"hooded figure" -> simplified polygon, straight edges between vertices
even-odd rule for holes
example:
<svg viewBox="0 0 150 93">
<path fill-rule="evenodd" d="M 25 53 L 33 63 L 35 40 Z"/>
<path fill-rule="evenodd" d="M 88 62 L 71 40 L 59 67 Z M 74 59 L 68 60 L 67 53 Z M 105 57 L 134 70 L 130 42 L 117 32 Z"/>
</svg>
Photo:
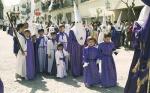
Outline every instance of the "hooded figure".
<svg viewBox="0 0 150 93">
<path fill-rule="evenodd" d="M 54 0 L 51 0 L 51 3 L 49 7 L 49 11 L 51 11 L 53 7 Z"/>
<path fill-rule="evenodd" d="M 148 57 L 150 57 L 149 54 L 150 49 L 149 51 L 150 44 L 148 43 L 147 42 L 148 38 L 146 38 L 146 35 L 150 36 L 150 34 L 148 33 L 150 28 L 149 27 L 150 16 L 149 18 L 150 11 L 150 7 L 146 5 L 145 5 L 140 14 L 138 21 L 135 22 L 133 27 L 134 39 L 134 47 L 135 49 L 133 58 L 129 73 L 128 79 L 124 90 L 124 93 L 150 93 L 146 91 L 149 89 L 147 89 L 148 79 L 147 81 L 148 71 L 150 69 L 147 69 Z M 143 46 L 144 43 L 145 47 L 140 47 Z M 136 69 L 139 68 L 138 70 Z"/>
<path fill-rule="evenodd" d="M 74 2 L 74 8 L 75 20 L 75 24 L 72 28 L 69 33 L 68 46 L 68 51 L 70 54 L 71 70 L 72 75 L 75 77 L 81 76 L 83 72 L 81 71 L 83 71 L 82 64 L 82 57 L 83 47 L 85 43 L 86 39 L 86 33 L 85 29 L 82 24 L 82 20 L 76 5 Z"/>
<path fill-rule="evenodd" d="M 122 11 L 121 12 L 118 18 L 117 22 L 114 26 L 115 30 L 114 28 L 114 37 L 113 38 L 115 39 L 112 39 L 117 49 L 118 48 L 119 48 L 121 44 L 121 34 L 122 28 L 121 23 Z"/>
<path fill-rule="evenodd" d="M 108 29 L 107 26 L 105 13 L 104 13 L 102 25 L 100 27 L 101 30 L 98 37 L 98 44 L 102 43 L 104 38 L 104 34 L 108 33 Z"/>
</svg>

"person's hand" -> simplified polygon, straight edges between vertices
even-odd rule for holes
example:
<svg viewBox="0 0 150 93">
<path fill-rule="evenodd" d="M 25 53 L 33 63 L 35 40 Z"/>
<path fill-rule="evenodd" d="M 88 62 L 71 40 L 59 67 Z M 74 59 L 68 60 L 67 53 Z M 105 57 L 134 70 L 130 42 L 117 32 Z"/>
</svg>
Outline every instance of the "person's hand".
<svg viewBox="0 0 150 93">
<path fill-rule="evenodd" d="M 97 62 L 97 64 L 101 64 L 102 60 L 97 60 L 96 64 Z"/>
<path fill-rule="evenodd" d="M 59 64 L 56 65 L 59 66 Z"/>
<path fill-rule="evenodd" d="M 83 68 L 87 67 L 89 64 L 90 63 L 84 63 Z"/>
<path fill-rule="evenodd" d="M 23 56 L 27 56 L 27 52 L 23 52 L 22 54 Z"/>
</svg>

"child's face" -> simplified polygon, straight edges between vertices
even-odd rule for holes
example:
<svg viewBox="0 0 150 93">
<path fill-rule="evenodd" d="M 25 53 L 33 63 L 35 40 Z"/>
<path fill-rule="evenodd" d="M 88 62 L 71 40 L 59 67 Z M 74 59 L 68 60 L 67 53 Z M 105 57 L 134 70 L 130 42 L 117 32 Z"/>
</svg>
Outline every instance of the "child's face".
<svg viewBox="0 0 150 93">
<path fill-rule="evenodd" d="M 60 32 L 64 32 L 65 30 L 65 28 L 63 27 L 61 27 L 59 28 Z"/>
<path fill-rule="evenodd" d="M 28 39 L 31 35 L 31 33 L 29 32 L 25 32 L 25 37 L 28 37 Z"/>
<path fill-rule="evenodd" d="M 63 46 L 59 46 L 61 47 L 58 47 L 58 50 L 63 50 Z"/>
<path fill-rule="evenodd" d="M 39 35 L 42 36 L 44 35 L 44 32 L 39 32 Z"/>
<path fill-rule="evenodd" d="M 93 40 L 89 40 L 88 42 L 88 46 L 94 46 L 95 45 L 95 41 Z"/>
<path fill-rule="evenodd" d="M 32 36 L 32 40 L 35 41 L 36 40 L 36 36 Z"/>
<path fill-rule="evenodd" d="M 106 37 L 105 39 L 104 37 L 104 42 L 108 43 L 111 42 L 111 37 Z"/>
</svg>

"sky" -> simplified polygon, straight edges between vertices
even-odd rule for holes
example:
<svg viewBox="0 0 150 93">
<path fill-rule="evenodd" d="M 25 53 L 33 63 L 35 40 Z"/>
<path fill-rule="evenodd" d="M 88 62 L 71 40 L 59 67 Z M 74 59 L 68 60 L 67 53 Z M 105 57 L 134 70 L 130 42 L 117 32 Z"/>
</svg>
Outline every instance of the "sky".
<svg viewBox="0 0 150 93">
<path fill-rule="evenodd" d="M 12 5 L 18 4 L 20 1 L 21 0 L 2 0 L 5 7 L 6 6 L 7 7 L 8 5 L 8 7 Z"/>
</svg>

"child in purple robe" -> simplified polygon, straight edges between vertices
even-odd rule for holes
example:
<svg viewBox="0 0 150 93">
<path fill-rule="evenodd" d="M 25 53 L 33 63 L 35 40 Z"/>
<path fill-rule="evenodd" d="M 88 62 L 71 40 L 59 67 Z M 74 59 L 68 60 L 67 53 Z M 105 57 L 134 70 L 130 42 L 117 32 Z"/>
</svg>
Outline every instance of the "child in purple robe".
<svg viewBox="0 0 150 93">
<path fill-rule="evenodd" d="M 31 34 L 29 30 L 25 30 L 25 36 L 26 40 L 27 48 L 26 63 L 26 70 L 27 80 L 31 80 L 35 78 L 35 61 L 34 52 L 34 48 L 31 38 L 30 39 Z"/>
<path fill-rule="evenodd" d="M 4 93 L 4 88 L 3 83 L 0 78 L 0 93 Z"/>
<path fill-rule="evenodd" d="M 84 72 L 83 70 L 84 74 L 84 83 L 86 87 L 90 87 L 96 84 L 99 84 L 100 82 L 100 76 L 98 68 L 97 63 L 99 59 L 99 55 L 98 48 L 95 46 L 97 41 L 96 40 L 95 38 L 89 37 L 87 41 L 88 42 L 88 46 L 84 48 L 83 53 L 83 58 L 84 66 L 83 64 Z"/>
<path fill-rule="evenodd" d="M 101 67 L 101 73 L 100 71 L 101 77 L 101 83 L 102 87 L 112 87 L 117 85 L 117 77 L 115 64 L 113 56 L 112 57 L 113 51 L 116 55 L 117 53 L 118 52 L 114 52 L 115 48 L 115 46 L 111 41 L 111 35 L 109 34 L 105 34 L 104 37 L 104 42 L 100 43 L 98 47 L 99 52 L 101 61 L 101 65 L 100 69 Z"/>
</svg>

